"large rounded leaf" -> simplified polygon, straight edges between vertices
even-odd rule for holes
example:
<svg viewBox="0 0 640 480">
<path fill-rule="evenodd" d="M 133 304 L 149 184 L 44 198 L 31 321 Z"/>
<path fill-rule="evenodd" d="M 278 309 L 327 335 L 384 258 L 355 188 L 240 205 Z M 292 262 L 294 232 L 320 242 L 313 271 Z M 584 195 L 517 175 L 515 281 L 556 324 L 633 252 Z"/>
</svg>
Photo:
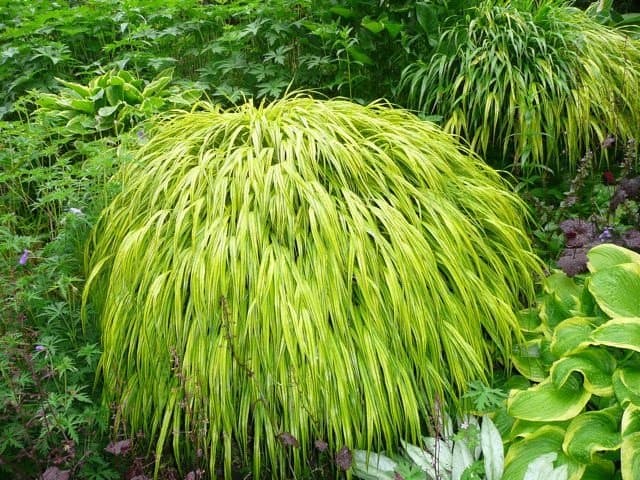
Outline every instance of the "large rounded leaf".
<svg viewBox="0 0 640 480">
<path fill-rule="evenodd" d="M 612 244 L 601 244 L 591 249 L 587 255 L 589 261 L 588 263 L 588 267 L 591 272 L 595 272 L 621 264 L 634 263 L 640 264 L 640 254 L 637 253 L 625 248 Z"/>
<path fill-rule="evenodd" d="M 556 362 L 551 369 L 551 377 L 553 382 L 556 387 L 560 388 L 571 378 L 572 374 L 577 372 L 582 375 L 584 388 L 592 394 L 604 397 L 613 396 L 613 390 L 611 378 L 616 366 L 616 361 L 612 354 L 603 349 L 593 347 L 579 352 L 574 355 L 565 357 Z"/>
<path fill-rule="evenodd" d="M 612 317 L 640 317 L 640 263 L 627 263 L 597 271 L 593 274 L 589 283 L 589 289 L 601 309 L 607 314 Z"/>
<path fill-rule="evenodd" d="M 567 430 L 563 444 L 564 451 L 578 462 L 587 464 L 593 461 L 598 452 L 614 451 L 619 449 L 621 444 L 620 423 L 622 416 L 622 409 L 618 406 L 601 410 L 588 412 L 579 415 L 571 422 Z"/>
<path fill-rule="evenodd" d="M 575 317 L 565 320 L 556 326 L 553 333 L 553 337 L 551 347 L 551 351 L 555 356 L 560 357 L 571 354 L 577 350 L 581 349 L 581 344 L 585 344 L 589 339 L 591 333 L 596 326 L 598 319 L 585 317 Z"/>
<path fill-rule="evenodd" d="M 579 478 L 584 470 L 584 466 L 578 464 L 567 457 L 562 452 L 562 447 L 565 431 L 561 427 L 547 425 L 540 428 L 536 434 L 532 435 L 521 441 L 516 442 L 512 444 L 507 453 L 505 459 L 505 470 L 503 478 L 510 480 L 523 480 L 528 468 L 529 464 L 545 454 L 554 453 L 559 456 L 555 466 L 566 465 L 569 471 L 569 478 Z"/>
<path fill-rule="evenodd" d="M 549 342 L 541 339 L 536 339 L 527 342 L 521 345 L 517 345 L 514 349 L 514 353 L 511 357 L 512 362 L 516 368 L 523 376 L 532 381 L 537 382 L 543 381 L 547 376 L 551 362 L 546 362 L 544 358 L 543 351 L 548 350 Z"/>
<path fill-rule="evenodd" d="M 619 403 L 625 408 L 630 403 L 640 407 L 640 371 L 635 368 L 618 368 L 614 373 L 612 377 L 612 382 L 615 395 Z"/>
<path fill-rule="evenodd" d="M 508 400 L 508 413 L 516 418 L 525 420 L 542 422 L 547 421 L 561 421 L 573 418 L 583 410 L 592 395 L 572 377 L 560 388 L 556 388 L 550 378 L 539 384 L 525 391 L 513 391 Z"/>
<path fill-rule="evenodd" d="M 635 480 L 636 476 L 640 470 L 640 407 L 634 406 L 629 406 L 623 413 L 621 426 L 622 434 L 621 457 L 621 471 L 623 480 Z"/>
<path fill-rule="evenodd" d="M 610 320 L 593 331 L 591 335 L 591 342 L 598 345 L 603 345 L 640 352 L 640 317 L 634 317 L 632 318 L 617 318 Z M 636 300 L 640 303 L 640 295 Z"/>
</svg>

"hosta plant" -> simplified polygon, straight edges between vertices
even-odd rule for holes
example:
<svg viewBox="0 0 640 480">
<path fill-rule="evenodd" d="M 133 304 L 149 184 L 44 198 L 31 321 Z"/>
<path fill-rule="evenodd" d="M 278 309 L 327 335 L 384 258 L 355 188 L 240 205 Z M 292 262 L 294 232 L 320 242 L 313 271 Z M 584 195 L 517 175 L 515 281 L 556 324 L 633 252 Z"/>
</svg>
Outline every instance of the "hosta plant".
<svg viewBox="0 0 640 480">
<path fill-rule="evenodd" d="M 501 166 L 509 164 L 516 170 L 573 168 L 584 151 L 594 150 L 611 134 L 623 138 L 637 137 L 640 123 L 640 44 L 620 31 L 600 24 L 582 11 L 557 0 L 482 1 L 441 27 L 441 34 L 433 53 L 404 69 L 400 86 L 410 105 L 426 113 L 444 115 L 444 129 L 463 136 L 476 151 Z"/>
<path fill-rule="evenodd" d="M 588 255 L 590 273 L 582 285 L 559 272 L 547 279 L 545 296 L 540 305 L 539 311 L 525 317 L 524 327 L 531 332 L 531 337 L 519 350 L 514 362 L 519 371 L 537 384 L 525 390 L 513 390 L 508 400 L 508 413 L 516 419 L 510 434 L 511 442 L 506 458 L 505 477 L 514 480 L 522 479 L 525 465 L 539 455 L 553 453 L 557 455 L 557 465 L 566 465 L 571 480 L 612 478 L 635 479 L 640 468 L 640 295 L 640 254 L 613 244 L 602 244 L 591 249 Z"/>
<path fill-rule="evenodd" d="M 400 478 L 406 480 L 500 480 L 509 478 L 504 476 L 504 448 L 500 433 L 489 416 L 485 415 L 481 420 L 471 415 L 465 415 L 458 425 L 458 431 L 454 435 L 452 422 L 448 419 L 442 432 L 437 437 L 422 437 L 421 447 L 403 442 L 403 455 L 385 455 L 358 450 L 354 452 L 353 475 L 364 480 L 396 480 Z M 535 458 L 527 465 L 523 480 L 568 480 L 568 472 L 566 464 L 555 468 L 556 453 L 548 453 Z"/>
<path fill-rule="evenodd" d="M 299 472 L 315 438 L 334 446 L 371 449 L 419 439 L 421 412 L 437 399 L 454 399 L 471 379 L 485 379 L 494 361 L 507 358 L 519 326 L 512 309 L 532 293 L 532 276 L 539 268 L 523 230 L 524 206 L 494 171 L 431 123 L 379 103 L 363 107 L 345 100 L 315 100 L 299 95 L 258 107 L 248 104 L 226 112 L 203 104 L 202 110 L 170 117 L 121 173 L 122 191 L 99 218 L 90 250 L 88 286 L 84 294 L 100 315 L 104 353 L 101 362 L 107 400 L 117 400 L 132 431 L 144 430 L 157 440 L 158 454 L 169 440 L 178 460 L 198 447 L 210 458 L 211 472 L 223 457 L 225 471 L 230 475 L 233 452 L 252 457 L 255 474 L 268 467 L 278 476 L 287 467 Z"/>
<path fill-rule="evenodd" d="M 445 415 L 441 431 L 435 436 L 422 438 L 419 446 L 402 441 L 404 453 L 403 457 L 380 454 L 359 450 L 354 452 L 353 474 L 357 477 L 366 480 L 381 480 L 403 478 L 407 480 L 501 480 L 504 464 L 504 455 L 502 439 L 498 430 L 489 416 L 485 416 L 480 420 L 476 417 L 467 415 L 459 422 L 458 431 L 454 434 L 453 423 L 449 417 Z"/>
<path fill-rule="evenodd" d="M 96 136 L 117 135 L 127 130 L 158 113 L 173 108 L 189 106 L 199 99 L 203 92 L 197 88 L 179 88 L 172 84 L 173 69 L 166 69 L 159 74 L 149 83 L 125 70 L 112 70 L 90 80 L 87 85 L 56 79 L 63 87 L 58 94 L 45 93 L 38 96 L 35 101 L 39 107 L 35 114 L 55 126 L 63 126 L 68 136 L 91 135 Z"/>
</svg>

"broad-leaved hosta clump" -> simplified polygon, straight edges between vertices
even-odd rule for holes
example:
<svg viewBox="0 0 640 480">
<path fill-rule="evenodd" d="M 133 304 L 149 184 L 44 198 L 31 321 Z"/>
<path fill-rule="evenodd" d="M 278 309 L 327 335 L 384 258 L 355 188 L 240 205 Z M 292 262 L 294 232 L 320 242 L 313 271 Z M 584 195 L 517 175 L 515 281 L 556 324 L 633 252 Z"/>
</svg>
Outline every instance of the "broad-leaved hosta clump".
<svg viewBox="0 0 640 480">
<path fill-rule="evenodd" d="M 452 399 L 471 379 L 484 378 L 495 360 L 508 357 L 518 325 L 512 309 L 532 292 L 532 273 L 539 268 L 522 227 L 526 209 L 495 172 L 438 128 L 404 111 L 377 104 L 365 107 L 343 100 L 320 100 L 295 95 L 266 106 L 245 105 L 227 112 L 211 107 L 167 119 L 122 174 L 123 189 L 96 223 L 86 298 L 92 300 L 100 316 L 104 352 L 101 364 L 108 399 L 118 402 L 132 431 L 142 430 L 158 439 L 158 451 L 171 439 L 178 460 L 198 446 L 209 456 L 211 471 L 222 460 L 229 475 L 233 450 L 253 458 L 254 472 L 301 470 L 315 439 L 326 441 L 332 448 L 380 448 L 419 439 L 420 422 L 436 399 Z"/>
<path fill-rule="evenodd" d="M 425 112 L 445 116 L 445 130 L 464 136 L 476 151 L 503 165 L 510 164 L 523 169 L 573 167 L 588 149 L 596 149 L 610 135 L 625 138 L 638 138 L 640 122 L 640 43 L 614 28 L 602 25 L 584 12 L 558 0 L 494 0 L 481 2 L 469 8 L 466 14 L 449 18 L 443 27 L 434 54 L 404 69 L 401 86 L 411 105 Z"/>
</svg>

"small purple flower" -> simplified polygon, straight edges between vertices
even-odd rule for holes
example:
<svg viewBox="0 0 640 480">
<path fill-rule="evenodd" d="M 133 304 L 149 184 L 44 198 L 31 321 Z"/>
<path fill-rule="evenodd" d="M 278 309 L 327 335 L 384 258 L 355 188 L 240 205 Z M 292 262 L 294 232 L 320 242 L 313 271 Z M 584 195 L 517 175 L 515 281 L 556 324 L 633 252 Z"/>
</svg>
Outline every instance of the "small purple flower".
<svg viewBox="0 0 640 480">
<path fill-rule="evenodd" d="M 612 231 L 612 227 L 606 227 L 603 231 L 598 237 L 600 241 L 604 241 L 605 242 L 612 239 L 613 237 Z"/>
<path fill-rule="evenodd" d="M 29 250 L 25 249 L 24 249 L 22 254 L 18 262 L 21 265 L 26 265 L 27 263 L 31 252 Z"/>
<path fill-rule="evenodd" d="M 42 345 L 36 345 L 35 347 L 35 351 L 40 352 L 45 351 L 46 349 L 46 347 Z"/>
</svg>

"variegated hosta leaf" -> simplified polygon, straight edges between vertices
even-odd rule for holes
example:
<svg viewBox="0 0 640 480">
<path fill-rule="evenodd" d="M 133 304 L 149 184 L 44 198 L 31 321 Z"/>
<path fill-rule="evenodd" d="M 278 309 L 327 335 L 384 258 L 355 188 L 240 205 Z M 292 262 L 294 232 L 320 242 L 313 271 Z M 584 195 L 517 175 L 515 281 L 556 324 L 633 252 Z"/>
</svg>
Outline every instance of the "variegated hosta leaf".
<svg viewBox="0 0 640 480">
<path fill-rule="evenodd" d="M 567 429 L 563 445 L 563 449 L 567 454 L 580 463 L 587 464 L 594 462 L 598 453 L 618 450 L 621 444 L 620 423 L 622 416 L 622 409 L 618 406 L 582 413 L 572 420 Z"/>
<path fill-rule="evenodd" d="M 621 405 L 626 408 L 630 403 L 636 406 L 640 407 L 640 370 L 636 367 L 623 367 L 618 369 L 613 373 L 612 382 L 616 398 Z"/>
<path fill-rule="evenodd" d="M 593 331 L 590 339 L 593 344 L 602 345 L 640 352 L 640 316 L 636 317 L 630 318 L 619 317 L 611 319 Z M 640 295 L 635 299 L 640 306 Z M 637 280 L 640 286 L 640 275 Z M 602 272 L 604 273 L 610 270 Z"/>
<path fill-rule="evenodd" d="M 558 358 L 571 354 L 587 347 L 590 334 L 595 329 L 598 324 L 602 323 L 601 319 L 593 317 L 573 317 L 563 321 L 554 328 L 553 333 L 552 342 L 550 348 L 552 354 Z"/>
<path fill-rule="evenodd" d="M 635 480 L 640 470 L 640 407 L 635 405 L 630 405 L 625 410 L 623 414 L 621 428 L 622 434 L 621 457 L 621 471 L 623 480 Z"/>
<path fill-rule="evenodd" d="M 559 389 L 571 378 L 572 374 L 578 373 L 581 375 L 584 388 L 589 393 L 603 397 L 608 397 L 613 395 L 613 388 L 611 379 L 616 366 L 616 361 L 612 354 L 603 349 L 591 347 L 580 351 L 572 355 L 564 357 L 554 363 L 551 369 L 551 378 L 554 385 Z"/>
<path fill-rule="evenodd" d="M 557 457 L 557 453 L 549 453 L 540 456 L 531 462 L 527 467 L 523 480 L 568 480 L 568 469 L 567 465 L 562 465 L 554 469 L 554 462 Z"/>
<path fill-rule="evenodd" d="M 537 338 L 515 346 L 511 359 L 518 372 L 529 380 L 536 382 L 542 382 L 548 375 L 551 362 L 544 361 L 547 356 L 544 351 L 549 349 L 549 342 L 543 339 Z"/>
<path fill-rule="evenodd" d="M 512 391 L 507 403 L 509 414 L 516 418 L 537 422 L 560 421 L 571 419 L 582 411 L 591 397 L 590 393 L 574 378 L 568 379 L 561 388 L 557 388 L 549 378 L 525 391 Z"/>
<path fill-rule="evenodd" d="M 640 318 L 640 263 L 627 263 L 604 269 L 599 270 L 592 274 L 588 287 L 599 306 L 605 313 L 611 317 L 633 317 Z"/>
<path fill-rule="evenodd" d="M 587 256 L 589 260 L 588 265 L 590 272 L 595 272 L 622 264 L 633 263 L 640 264 L 640 254 L 633 251 L 614 244 L 602 244 L 596 246 L 589 250 Z"/>
<path fill-rule="evenodd" d="M 562 453 L 562 447 L 565 431 L 564 429 L 556 426 L 547 425 L 541 427 L 533 434 L 522 440 L 514 442 L 509 448 L 505 457 L 505 468 L 503 479 L 516 480 L 523 480 L 528 470 L 530 464 L 543 455 L 552 453 L 557 455 L 556 468 L 566 465 L 570 479 L 578 478 L 584 470 L 584 466 L 576 463 Z"/>
</svg>

